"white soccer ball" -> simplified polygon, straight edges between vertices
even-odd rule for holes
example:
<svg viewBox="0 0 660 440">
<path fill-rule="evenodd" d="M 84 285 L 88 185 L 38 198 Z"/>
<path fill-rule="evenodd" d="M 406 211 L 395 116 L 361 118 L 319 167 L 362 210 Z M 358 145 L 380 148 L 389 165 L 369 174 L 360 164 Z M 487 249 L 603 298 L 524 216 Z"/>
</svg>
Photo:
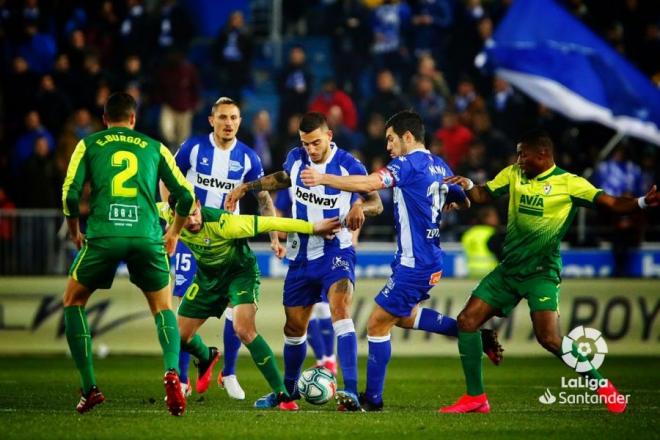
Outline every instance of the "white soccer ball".
<svg viewBox="0 0 660 440">
<path fill-rule="evenodd" d="M 326 403 L 334 397 L 337 387 L 337 382 L 335 377 L 331 371 L 323 367 L 314 367 L 303 371 L 297 383 L 298 388 L 301 395 L 308 402 L 315 405 L 321 405 Z"/>
</svg>

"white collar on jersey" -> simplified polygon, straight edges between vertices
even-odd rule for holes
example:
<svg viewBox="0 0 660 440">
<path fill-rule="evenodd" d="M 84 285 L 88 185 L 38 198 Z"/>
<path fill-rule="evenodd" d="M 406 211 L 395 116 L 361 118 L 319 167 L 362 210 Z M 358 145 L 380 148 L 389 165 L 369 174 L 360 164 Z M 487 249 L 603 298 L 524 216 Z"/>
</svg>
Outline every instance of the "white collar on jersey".
<svg viewBox="0 0 660 440">
<path fill-rule="evenodd" d="M 237 138 L 235 137 L 232 144 L 231 145 L 228 149 L 223 149 L 219 146 L 216 143 L 213 134 L 215 133 L 211 132 L 209 135 L 209 138 L 211 143 L 214 148 L 217 148 L 223 151 L 230 151 L 234 149 L 237 144 Z"/>
<path fill-rule="evenodd" d="M 310 164 L 314 166 L 322 166 L 327 164 L 331 162 L 338 149 L 338 148 L 334 142 L 330 142 L 330 153 L 327 158 L 325 162 L 321 163 L 316 163 L 310 160 Z M 308 158 L 309 160 L 309 155 Z"/>
<path fill-rule="evenodd" d="M 406 153 L 406 156 L 418 151 L 421 152 L 428 154 L 430 154 L 430 151 L 427 149 L 423 147 L 419 147 L 409 151 L 410 152 Z"/>
</svg>

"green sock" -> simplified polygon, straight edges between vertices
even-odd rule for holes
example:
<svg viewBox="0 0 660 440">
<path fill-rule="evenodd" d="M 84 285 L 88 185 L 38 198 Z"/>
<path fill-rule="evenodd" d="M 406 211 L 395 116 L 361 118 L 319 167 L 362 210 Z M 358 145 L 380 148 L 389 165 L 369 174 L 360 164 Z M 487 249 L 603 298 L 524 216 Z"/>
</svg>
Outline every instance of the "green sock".
<svg viewBox="0 0 660 440">
<path fill-rule="evenodd" d="M 64 314 L 65 332 L 70 351 L 81 376 L 81 382 L 83 393 L 87 393 L 96 383 L 94 372 L 92 352 L 92 341 L 86 314 L 84 307 L 80 306 L 69 306 L 64 308 Z"/>
<path fill-rule="evenodd" d="M 253 341 L 246 345 L 256 365 L 269 384 L 272 389 L 276 394 L 282 392 L 288 395 L 279 369 L 275 360 L 275 357 L 271 349 L 268 344 L 262 336 L 258 335 Z"/>
<path fill-rule="evenodd" d="M 482 370 L 482 361 L 481 361 L 483 349 L 480 331 L 472 332 L 458 331 L 458 346 L 467 386 L 467 394 L 473 396 L 479 395 L 484 393 L 484 388 Z"/>
<path fill-rule="evenodd" d="M 595 369 L 589 360 L 578 351 L 577 345 L 573 342 L 572 349 L 572 354 L 577 357 L 578 361 L 581 362 L 587 361 L 591 367 L 591 370 L 579 374 L 581 374 L 590 378 L 597 379 L 603 379 L 603 376 L 599 373 L 597 369 Z"/>
<path fill-rule="evenodd" d="M 204 344 L 203 340 L 199 334 L 195 334 L 190 342 L 186 343 L 182 341 L 181 346 L 185 350 L 194 356 L 199 360 L 207 363 L 210 359 L 210 351 L 208 346 Z"/>
<path fill-rule="evenodd" d="M 173 310 L 163 310 L 154 315 L 157 331 L 159 341 L 162 349 L 165 371 L 175 369 L 179 373 L 178 365 L 179 361 L 180 339 L 178 327 Z"/>
</svg>

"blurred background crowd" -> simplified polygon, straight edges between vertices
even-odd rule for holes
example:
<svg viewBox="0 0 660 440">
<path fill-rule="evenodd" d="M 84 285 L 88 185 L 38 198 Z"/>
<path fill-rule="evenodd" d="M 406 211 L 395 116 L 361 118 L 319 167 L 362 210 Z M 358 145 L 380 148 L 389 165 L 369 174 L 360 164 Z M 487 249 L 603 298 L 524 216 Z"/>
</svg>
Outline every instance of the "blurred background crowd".
<svg viewBox="0 0 660 440">
<path fill-rule="evenodd" d="M 74 147 L 81 138 L 101 128 L 102 105 L 112 91 L 123 90 L 133 94 L 141 106 L 137 129 L 163 141 L 174 152 L 187 136 L 211 131 L 206 118 L 215 99 L 226 95 L 241 101 L 243 121 L 238 137 L 258 151 L 267 173 L 279 169 L 288 149 L 299 145 L 297 128 L 300 115 L 309 110 L 325 112 L 338 146 L 352 151 L 373 171 L 388 162 L 383 135 L 385 119 L 399 110 L 412 108 L 421 114 L 426 124 L 428 149 L 444 157 L 455 172 L 482 183 L 515 159 L 516 138 L 526 129 L 539 126 L 548 130 L 556 144 L 558 165 L 574 173 L 586 176 L 612 194 L 642 196 L 658 177 L 658 147 L 627 137 L 603 162 L 595 163 L 596 155 L 615 133 L 599 124 L 573 122 L 526 97 L 501 78 L 477 69 L 473 61 L 491 36 L 513 0 L 305 0 L 163 1 L 0 0 L 0 55 L 2 59 L 0 86 L 0 208 L 59 208 L 61 182 Z M 660 2 L 649 0 L 559 0 L 570 11 L 660 86 Z M 644 221 L 640 218 L 609 219 L 594 215 L 582 244 L 592 244 L 616 231 L 633 244 L 642 239 Z M 365 233 L 373 238 L 392 239 L 391 195 L 384 191 L 385 214 L 371 221 Z M 446 222 L 446 239 L 456 239 L 479 215 L 452 215 Z M 646 231 L 646 240 L 660 240 L 656 213 Z M 0 223 L 0 236 L 11 233 Z"/>
</svg>

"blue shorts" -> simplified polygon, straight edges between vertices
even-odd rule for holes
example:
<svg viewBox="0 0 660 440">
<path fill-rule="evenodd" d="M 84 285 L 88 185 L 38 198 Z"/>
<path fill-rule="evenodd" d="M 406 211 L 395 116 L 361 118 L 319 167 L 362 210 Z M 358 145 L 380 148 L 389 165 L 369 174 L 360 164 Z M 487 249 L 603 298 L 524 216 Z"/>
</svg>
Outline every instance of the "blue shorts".
<svg viewBox="0 0 660 440">
<path fill-rule="evenodd" d="M 171 258 L 171 267 L 174 267 L 175 277 L 175 282 L 173 290 L 173 295 L 179 297 L 183 297 L 190 286 L 196 272 L 196 262 L 191 252 L 185 244 L 179 239 L 174 255 Z"/>
<path fill-rule="evenodd" d="M 312 305 L 323 300 L 327 301 L 327 292 L 332 284 L 342 279 L 348 279 L 355 285 L 355 253 L 353 247 L 336 251 L 314 260 L 298 262 L 291 262 L 284 283 L 283 305 L 289 307 Z"/>
<path fill-rule="evenodd" d="M 438 283 L 442 273 L 441 267 L 428 270 L 422 270 L 405 267 L 400 265 L 393 268 L 393 273 L 383 288 L 375 298 L 375 302 L 386 311 L 396 317 L 408 317 L 417 304 L 429 298 L 428 292 L 434 285 Z"/>
</svg>

